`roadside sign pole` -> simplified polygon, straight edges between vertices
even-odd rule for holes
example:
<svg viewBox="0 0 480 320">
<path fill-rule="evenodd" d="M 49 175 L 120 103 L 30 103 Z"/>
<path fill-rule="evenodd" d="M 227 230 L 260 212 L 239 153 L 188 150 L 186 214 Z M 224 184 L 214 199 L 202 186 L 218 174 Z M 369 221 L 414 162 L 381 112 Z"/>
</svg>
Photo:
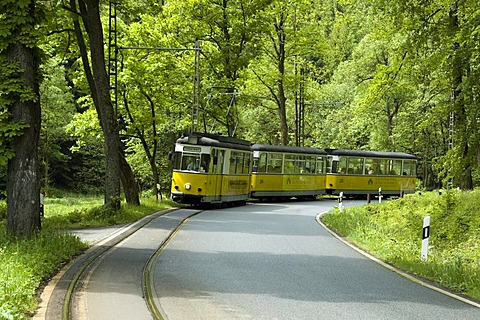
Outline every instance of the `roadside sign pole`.
<svg viewBox="0 0 480 320">
<path fill-rule="evenodd" d="M 423 262 L 427 261 L 428 255 L 429 240 L 430 226 L 430 216 L 426 216 L 423 221 L 422 240 L 421 259 Z"/>
<path fill-rule="evenodd" d="M 338 200 L 339 205 L 338 206 L 339 210 L 342 211 L 343 207 L 343 192 L 344 191 L 340 192 Z"/>
</svg>

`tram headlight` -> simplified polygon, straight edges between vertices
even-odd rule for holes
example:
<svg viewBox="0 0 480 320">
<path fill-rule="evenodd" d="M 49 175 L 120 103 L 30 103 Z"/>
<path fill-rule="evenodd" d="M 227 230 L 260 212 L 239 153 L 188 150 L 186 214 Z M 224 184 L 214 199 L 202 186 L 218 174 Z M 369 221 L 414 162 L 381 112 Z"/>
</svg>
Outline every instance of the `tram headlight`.
<svg viewBox="0 0 480 320">
<path fill-rule="evenodd" d="M 190 183 L 186 183 L 185 185 L 185 189 L 188 190 L 192 189 L 191 188 L 191 184 Z"/>
</svg>

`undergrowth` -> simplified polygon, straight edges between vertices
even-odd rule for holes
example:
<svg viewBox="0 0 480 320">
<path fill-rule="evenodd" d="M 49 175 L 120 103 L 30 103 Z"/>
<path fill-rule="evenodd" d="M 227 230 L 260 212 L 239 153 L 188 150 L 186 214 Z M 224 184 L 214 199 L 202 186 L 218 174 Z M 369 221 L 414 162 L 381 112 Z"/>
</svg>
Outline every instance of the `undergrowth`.
<svg viewBox="0 0 480 320">
<path fill-rule="evenodd" d="M 59 267 L 63 263 L 68 260 L 79 251 L 85 247 L 78 237 L 60 233 L 46 229 L 31 239 L 17 239 L 7 235 L 5 229 L 5 224 L 2 222 L 0 236 L 0 319 L 20 319 L 27 318 L 29 314 L 36 308 L 37 302 L 35 292 L 42 282 L 49 278 Z"/>
<path fill-rule="evenodd" d="M 441 193 L 433 192 L 420 195 L 409 195 L 404 198 L 379 204 L 372 204 L 361 207 L 344 208 L 341 212 L 337 209 L 322 216 L 322 221 L 328 226 L 374 255 L 413 274 L 427 278 L 453 290 L 471 297 L 480 301 L 480 190 L 465 192 L 455 190 Z M 426 262 L 421 262 L 421 242 L 423 219 L 427 216 L 431 217 L 428 258 Z"/>
</svg>

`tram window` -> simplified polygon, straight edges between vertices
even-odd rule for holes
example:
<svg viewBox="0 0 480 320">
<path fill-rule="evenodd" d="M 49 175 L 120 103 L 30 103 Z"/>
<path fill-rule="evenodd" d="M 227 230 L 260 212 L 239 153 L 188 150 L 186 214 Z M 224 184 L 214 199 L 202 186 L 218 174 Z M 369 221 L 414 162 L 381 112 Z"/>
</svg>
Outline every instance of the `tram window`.
<svg viewBox="0 0 480 320">
<path fill-rule="evenodd" d="M 379 174 L 379 172 L 378 159 L 366 158 L 365 160 L 365 164 L 366 170 L 365 170 L 367 174 Z"/>
<path fill-rule="evenodd" d="M 389 173 L 389 160 L 387 159 L 379 159 L 379 170 L 378 174 L 383 175 L 388 175 Z"/>
<path fill-rule="evenodd" d="M 288 174 L 289 173 L 294 173 L 295 163 L 295 156 L 289 155 L 285 155 L 284 173 Z"/>
<path fill-rule="evenodd" d="M 237 164 L 236 173 L 239 174 L 243 174 L 244 162 L 244 153 L 238 153 L 237 158 Z"/>
<path fill-rule="evenodd" d="M 243 173 L 246 174 L 250 174 L 250 173 L 251 155 L 248 153 L 244 153 L 244 160 Z"/>
<path fill-rule="evenodd" d="M 415 170 L 415 161 L 405 160 L 404 161 L 403 166 L 403 170 L 402 175 L 407 176 L 414 176 L 416 175 Z"/>
<path fill-rule="evenodd" d="M 210 158 L 211 158 L 209 154 L 202 154 L 201 157 L 200 168 L 200 172 L 208 172 L 209 170 L 210 162 Z"/>
<path fill-rule="evenodd" d="M 241 163 L 241 154 L 237 152 L 233 151 L 231 153 L 230 160 L 229 173 L 232 174 L 236 174 L 239 163 L 240 161 Z"/>
<path fill-rule="evenodd" d="M 390 175 L 399 175 L 401 174 L 402 164 L 402 160 L 391 160 L 391 164 Z"/>
<path fill-rule="evenodd" d="M 351 174 L 363 174 L 364 172 L 364 158 L 350 157 L 348 163 L 348 173 Z"/>
<path fill-rule="evenodd" d="M 248 174 L 249 172 L 249 155 L 246 153 L 242 152 L 241 155 L 242 159 L 241 163 L 241 167 L 239 167 L 238 172 L 239 173 L 244 174 Z"/>
<path fill-rule="evenodd" d="M 179 152 L 175 152 L 173 155 L 173 161 L 172 166 L 173 164 L 173 169 L 177 170 L 181 170 L 181 155 L 183 155 Z"/>
<path fill-rule="evenodd" d="M 327 171 L 325 172 L 332 173 L 337 173 L 338 161 L 336 160 L 334 161 L 331 157 L 327 157 L 326 162 L 327 167 L 326 168 Z"/>
<path fill-rule="evenodd" d="M 324 171 L 324 158 L 322 157 L 317 157 L 316 162 L 316 173 L 323 173 Z"/>
<path fill-rule="evenodd" d="M 267 172 L 272 173 L 281 173 L 282 171 L 282 166 L 283 158 L 282 154 L 276 154 L 272 153 L 274 154 L 268 154 L 267 168 Z"/>
<path fill-rule="evenodd" d="M 228 173 L 230 174 L 234 174 L 235 173 L 236 161 L 236 156 L 234 152 L 232 152 L 229 159 L 229 169 Z"/>
<path fill-rule="evenodd" d="M 297 156 L 295 163 L 294 173 L 305 173 L 305 157 L 303 156 Z"/>
<path fill-rule="evenodd" d="M 305 173 L 314 173 L 315 171 L 315 157 L 309 156 L 307 156 L 305 162 Z"/>
<path fill-rule="evenodd" d="M 266 171 L 267 158 L 267 154 L 266 153 L 262 153 L 261 155 L 260 153 L 260 158 L 255 161 L 257 162 L 256 165 L 257 169 L 256 171 L 258 172 L 265 173 Z M 254 165 L 255 167 L 255 163 L 254 161 Z"/>
<path fill-rule="evenodd" d="M 232 151 L 230 159 L 230 174 L 249 174 L 250 160 L 250 156 L 249 154 L 244 152 Z M 260 162 L 262 158 L 261 156 L 260 160 Z"/>
<path fill-rule="evenodd" d="M 337 172 L 340 173 L 345 174 L 347 171 L 347 158 L 345 157 L 341 157 L 338 162 L 337 168 Z"/>
<path fill-rule="evenodd" d="M 194 171 L 198 171 L 200 167 L 200 155 L 198 154 L 183 154 L 182 160 L 182 164 L 181 169 L 184 170 Z"/>
</svg>

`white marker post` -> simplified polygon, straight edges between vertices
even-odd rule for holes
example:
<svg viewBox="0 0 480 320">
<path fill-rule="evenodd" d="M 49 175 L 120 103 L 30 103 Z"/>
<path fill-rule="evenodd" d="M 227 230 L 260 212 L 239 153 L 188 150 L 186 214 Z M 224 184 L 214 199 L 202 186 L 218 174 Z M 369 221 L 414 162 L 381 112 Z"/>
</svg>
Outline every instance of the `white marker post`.
<svg viewBox="0 0 480 320">
<path fill-rule="evenodd" d="M 44 217 L 44 196 L 41 192 L 40 194 L 40 216 L 43 217 Z"/>
<path fill-rule="evenodd" d="M 429 240 L 430 226 L 430 216 L 426 216 L 423 221 L 422 241 L 421 258 L 422 261 L 427 261 L 428 255 Z"/>
<path fill-rule="evenodd" d="M 338 200 L 339 206 L 338 204 L 339 211 L 342 211 L 343 205 L 343 192 L 344 191 L 340 192 Z"/>
<path fill-rule="evenodd" d="M 381 186 L 378 190 L 379 196 L 378 195 L 379 201 L 380 204 L 382 201 L 382 189 Z"/>
</svg>

